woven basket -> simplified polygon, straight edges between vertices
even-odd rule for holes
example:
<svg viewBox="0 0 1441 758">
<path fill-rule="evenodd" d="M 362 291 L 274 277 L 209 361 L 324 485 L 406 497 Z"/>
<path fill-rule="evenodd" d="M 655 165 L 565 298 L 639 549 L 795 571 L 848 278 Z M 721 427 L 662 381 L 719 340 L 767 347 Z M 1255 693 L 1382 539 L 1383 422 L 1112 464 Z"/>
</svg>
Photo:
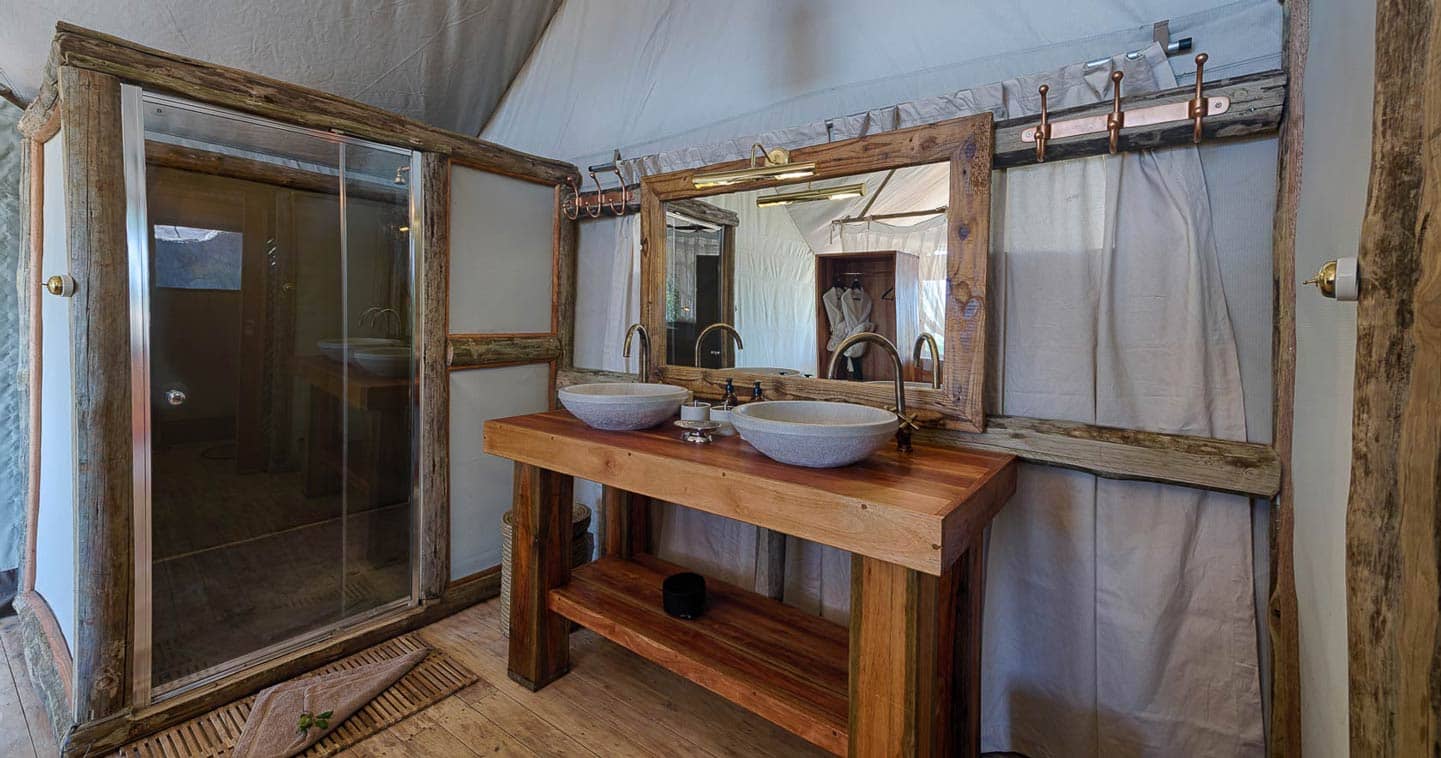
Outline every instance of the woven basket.
<svg viewBox="0 0 1441 758">
<path fill-rule="evenodd" d="M 498 621 L 504 635 L 508 636 L 509 630 L 512 560 L 512 540 L 513 534 L 512 513 L 508 511 L 502 516 L 502 566 L 501 589 L 501 611 Z M 582 565 L 591 559 L 594 549 L 594 536 L 589 531 L 591 520 L 591 510 L 586 505 L 575 503 L 572 512 L 572 568 Z"/>
</svg>

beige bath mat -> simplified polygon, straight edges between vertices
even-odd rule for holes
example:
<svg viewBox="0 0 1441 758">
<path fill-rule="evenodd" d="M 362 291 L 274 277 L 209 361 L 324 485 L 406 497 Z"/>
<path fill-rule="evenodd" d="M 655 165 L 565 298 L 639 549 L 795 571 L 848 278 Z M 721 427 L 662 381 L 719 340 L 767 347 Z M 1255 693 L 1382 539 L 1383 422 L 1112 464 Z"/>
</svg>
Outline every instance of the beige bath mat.
<svg viewBox="0 0 1441 758">
<path fill-rule="evenodd" d="M 432 650 L 420 663 L 303 754 L 316 757 L 333 755 L 371 736 L 476 682 L 480 678 L 440 650 Z M 188 758 L 229 756 L 257 698 L 250 696 L 123 747 L 118 754 L 124 758 Z M 326 673 L 344 671 L 403 658 L 428 647 L 417 635 L 409 634 L 391 640 L 307 674 L 303 678 Z"/>
</svg>

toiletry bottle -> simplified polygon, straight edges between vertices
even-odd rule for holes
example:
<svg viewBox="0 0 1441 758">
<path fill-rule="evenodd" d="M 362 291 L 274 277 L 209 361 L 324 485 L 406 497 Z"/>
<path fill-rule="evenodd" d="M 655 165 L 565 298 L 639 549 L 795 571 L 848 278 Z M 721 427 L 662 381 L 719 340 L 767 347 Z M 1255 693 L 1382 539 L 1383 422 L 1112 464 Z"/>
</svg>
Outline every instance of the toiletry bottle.
<svg viewBox="0 0 1441 758">
<path fill-rule="evenodd" d="M 739 399 L 736 395 L 734 389 L 732 378 L 726 378 L 725 389 L 722 404 L 723 406 L 734 407 L 740 404 Z"/>
<path fill-rule="evenodd" d="M 761 385 L 761 381 L 754 381 L 752 395 L 750 402 L 759 402 L 764 400 L 763 391 Z"/>
</svg>

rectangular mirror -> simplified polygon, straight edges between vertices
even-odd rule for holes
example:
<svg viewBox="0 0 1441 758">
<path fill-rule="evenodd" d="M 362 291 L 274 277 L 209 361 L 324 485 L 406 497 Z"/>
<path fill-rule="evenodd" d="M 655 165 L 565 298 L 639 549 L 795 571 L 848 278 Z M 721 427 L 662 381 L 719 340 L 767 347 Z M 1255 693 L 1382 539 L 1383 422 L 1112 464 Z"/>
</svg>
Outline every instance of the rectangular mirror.
<svg viewBox="0 0 1441 758">
<path fill-rule="evenodd" d="M 881 345 L 860 342 L 835 355 L 845 338 L 863 332 L 877 333 L 896 346 L 908 405 L 925 422 L 966 430 L 980 430 L 985 348 L 985 297 L 992 137 L 990 115 L 984 115 L 776 153 L 776 157 L 726 163 L 645 178 L 642 193 L 642 318 L 651 333 L 658 379 L 713 397 L 728 378 L 743 395 L 758 381 L 769 399 L 840 399 L 882 406 L 894 404 L 894 362 Z M 835 358 L 834 378 L 824 376 Z"/>
<path fill-rule="evenodd" d="M 950 186 L 950 162 L 938 162 L 788 186 L 749 190 L 666 203 L 666 363 L 783 376 L 822 376 L 841 340 L 864 330 L 886 336 L 900 351 L 906 380 L 930 387 L 941 379 L 930 346 L 944 350 L 946 258 L 946 209 Z M 869 344 L 850 347 L 839 362 L 835 379 L 891 384 L 890 358 Z M 798 191 L 814 191 L 814 198 L 785 200 Z"/>
</svg>

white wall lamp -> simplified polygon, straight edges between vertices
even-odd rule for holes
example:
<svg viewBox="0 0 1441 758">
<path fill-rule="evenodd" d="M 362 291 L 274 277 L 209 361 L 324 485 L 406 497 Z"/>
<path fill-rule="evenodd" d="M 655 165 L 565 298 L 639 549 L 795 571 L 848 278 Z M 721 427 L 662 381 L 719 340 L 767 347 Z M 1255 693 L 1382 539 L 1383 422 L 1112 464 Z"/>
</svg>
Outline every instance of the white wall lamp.
<svg viewBox="0 0 1441 758">
<path fill-rule="evenodd" d="M 1315 285 L 1322 295 L 1340 301 L 1357 301 L 1359 293 L 1359 275 L 1357 257 L 1344 257 L 1325 263 L 1315 276 L 1303 282 L 1303 285 Z"/>
</svg>

